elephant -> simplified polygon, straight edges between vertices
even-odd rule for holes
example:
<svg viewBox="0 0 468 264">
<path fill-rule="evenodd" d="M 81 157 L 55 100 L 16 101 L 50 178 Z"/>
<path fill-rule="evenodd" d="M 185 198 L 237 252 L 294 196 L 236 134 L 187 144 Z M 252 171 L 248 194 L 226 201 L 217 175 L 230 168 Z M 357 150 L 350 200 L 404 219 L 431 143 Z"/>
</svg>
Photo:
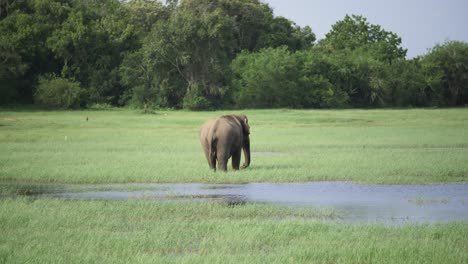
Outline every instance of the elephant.
<svg viewBox="0 0 468 264">
<path fill-rule="evenodd" d="M 250 128 L 247 116 L 243 115 L 224 115 L 217 118 L 206 121 L 200 128 L 200 141 L 210 168 L 216 171 L 216 162 L 217 160 L 219 170 L 227 172 L 227 162 L 232 157 L 232 168 L 238 171 L 241 159 L 241 151 L 243 148 L 244 156 L 244 164 L 242 165 L 242 169 L 249 167 L 251 159 L 250 154 Z"/>
</svg>

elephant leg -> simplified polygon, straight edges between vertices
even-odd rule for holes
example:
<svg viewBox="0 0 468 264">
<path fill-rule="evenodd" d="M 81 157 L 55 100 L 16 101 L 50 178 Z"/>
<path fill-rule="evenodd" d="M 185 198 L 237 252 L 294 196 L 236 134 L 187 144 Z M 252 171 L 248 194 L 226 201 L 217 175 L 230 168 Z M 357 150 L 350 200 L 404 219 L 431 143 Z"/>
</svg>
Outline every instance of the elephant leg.
<svg viewBox="0 0 468 264">
<path fill-rule="evenodd" d="M 210 168 L 212 168 L 211 161 L 210 163 L 210 158 L 208 150 L 206 150 L 204 151 L 206 159 Z"/>
<path fill-rule="evenodd" d="M 225 172 L 227 172 L 227 160 L 220 160 L 222 159 L 218 160 L 218 166 L 219 170 L 221 170 Z"/>
<path fill-rule="evenodd" d="M 228 159 L 227 155 L 222 154 L 217 157 L 218 162 L 218 166 L 219 170 L 223 170 L 221 171 L 227 172 L 227 165 Z"/>
<path fill-rule="evenodd" d="M 240 151 L 235 151 L 232 156 L 232 168 L 235 170 L 239 170 L 240 163 L 241 159 L 241 151 L 239 150 Z"/>
<path fill-rule="evenodd" d="M 216 153 L 212 153 L 212 154 L 209 159 L 211 158 L 208 163 L 209 163 L 210 168 L 214 170 L 215 172 L 216 170 L 216 162 L 217 156 L 216 158 Z"/>
</svg>

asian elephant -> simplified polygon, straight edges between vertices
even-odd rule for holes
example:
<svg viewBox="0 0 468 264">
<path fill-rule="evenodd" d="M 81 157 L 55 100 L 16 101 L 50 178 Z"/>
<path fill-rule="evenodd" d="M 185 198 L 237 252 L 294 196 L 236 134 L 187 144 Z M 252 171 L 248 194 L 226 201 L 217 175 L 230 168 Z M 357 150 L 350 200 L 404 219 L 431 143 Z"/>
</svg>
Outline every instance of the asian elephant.
<svg viewBox="0 0 468 264">
<path fill-rule="evenodd" d="M 241 149 L 244 153 L 244 164 L 242 165 L 242 169 L 247 168 L 250 164 L 251 159 L 250 154 L 250 140 L 249 136 L 250 132 L 247 116 L 243 115 L 224 115 L 220 117 L 206 121 L 200 128 L 200 141 L 210 168 L 216 171 L 216 161 L 217 161 L 219 169 L 226 172 L 227 170 L 227 162 L 232 157 L 232 168 L 237 171 L 239 168 L 241 157 Z"/>
</svg>

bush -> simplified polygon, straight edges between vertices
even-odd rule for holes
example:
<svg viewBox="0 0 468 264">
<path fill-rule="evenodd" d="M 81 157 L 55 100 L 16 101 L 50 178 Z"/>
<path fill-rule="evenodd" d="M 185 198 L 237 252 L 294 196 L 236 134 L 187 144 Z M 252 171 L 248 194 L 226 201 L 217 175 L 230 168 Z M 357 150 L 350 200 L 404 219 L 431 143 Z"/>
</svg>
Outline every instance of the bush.
<svg viewBox="0 0 468 264">
<path fill-rule="evenodd" d="M 198 85 L 194 85 L 186 94 L 183 100 L 183 108 L 191 110 L 205 110 L 210 108 L 211 106 L 210 102 L 201 94 L 200 89 Z"/>
<path fill-rule="evenodd" d="M 107 110 L 111 110 L 115 108 L 110 104 L 106 103 L 94 103 L 92 104 L 88 104 L 86 108 L 90 110 L 102 111 Z"/>
<path fill-rule="evenodd" d="M 332 82 L 336 79 L 333 75 L 335 71 L 334 64 L 324 55 L 311 50 L 292 53 L 284 47 L 274 49 L 264 49 L 256 53 L 250 53 L 244 52 L 237 56 L 231 64 L 231 68 L 234 78 L 231 84 L 235 92 L 234 97 L 237 105 L 241 107 L 264 108 L 276 108 L 280 107 L 299 108 L 318 108 L 341 107 L 346 106 L 349 97 L 339 86 Z"/>
<path fill-rule="evenodd" d="M 39 79 L 35 96 L 35 103 L 36 103 L 52 108 L 63 108 L 61 109 L 79 108 L 80 106 L 83 91 L 80 86 L 79 82 L 75 82 L 64 78 L 53 76 L 40 76 Z"/>
<path fill-rule="evenodd" d="M 434 94 L 435 104 L 443 106 L 462 106 L 468 104 L 468 43 L 457 41 L 447 41 L 446 43 L 437 45 L 426 55 L 422 58 L 422 62 L 427 78 L 427 82 Z"/>
<path fill-rule="evenodd" d="M 264 49 L 257 53 L 250 53 L 244 52 L 237 56 L 235 60 L 231 63 L 231 69 L 235 78 L 232 84 L 235 91 L 235 100 L 237 105 L 241 107 L 267 108 L 286 107 L 301 107 L 298 102 L 301 98 L 300 91 L 301 87 L 298 86 L 299 73 L 297 60 L 286 47 Z"/>
</svg>

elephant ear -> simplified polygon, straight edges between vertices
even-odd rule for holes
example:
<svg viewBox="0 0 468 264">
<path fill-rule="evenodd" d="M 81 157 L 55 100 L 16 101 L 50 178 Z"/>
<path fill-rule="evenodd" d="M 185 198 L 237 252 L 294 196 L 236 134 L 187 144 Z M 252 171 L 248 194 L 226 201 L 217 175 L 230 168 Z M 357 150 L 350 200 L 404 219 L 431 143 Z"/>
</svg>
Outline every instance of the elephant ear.
<svg viewBox="0 0 468 264">
<path fill-rule="evenodd" d="M 250 126 L 249 126 L 247 117 L 245 116 L 242 121 L 243 132 L 248 135 L 250 134 Z"/>
</svg>

